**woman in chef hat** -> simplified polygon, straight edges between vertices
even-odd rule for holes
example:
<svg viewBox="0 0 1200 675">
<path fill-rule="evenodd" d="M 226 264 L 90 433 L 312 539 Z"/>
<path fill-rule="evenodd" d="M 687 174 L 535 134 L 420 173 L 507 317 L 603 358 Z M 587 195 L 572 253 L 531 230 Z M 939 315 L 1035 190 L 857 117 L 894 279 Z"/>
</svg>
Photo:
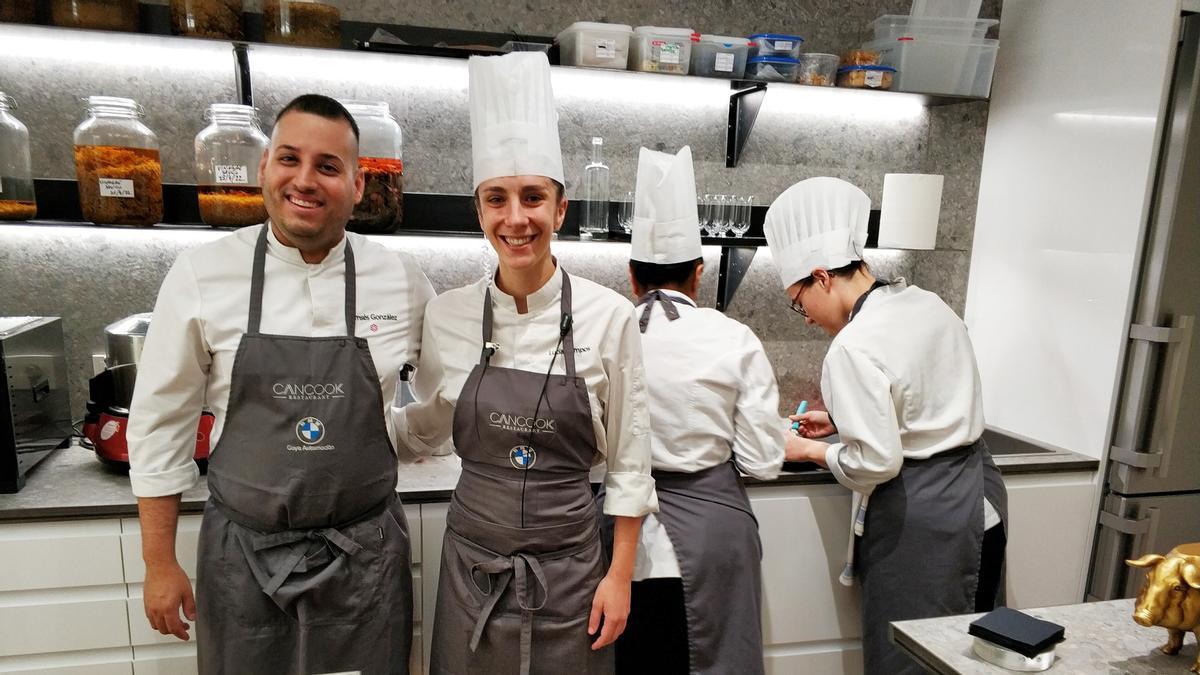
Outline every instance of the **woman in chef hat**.
<svg viewBox="0 0 1200 675">
<path fill-rule="evenodd" d="M 801 434 L 788 440 L 788 459 L 809 460 L 829 468 L 839 483 L 853 491 L 852 540 L 842 583 L 861 582 L 865 671 L 869 674 L 923 673 L 921 667 L 888 642 L 888 622 L 991 610 L 997 601 L 1005 543 L 1006 492 L 984 441 L 980 379 L 965 324 L 934 294 L 898 280 L 890 283 L 877 280 L 862 260 L 871 203 L 864 191 L 840 179 L 821 177 L 798 182 L 780 195 L 767 212 L 764 231 L 792 309 L 833 337 L 823 364 L 821 391 L 827 409 L 798 416 Z M 840 437 L 833 444 L 812 440 L 835 433 Z"/>
<path fill-rule="evenodd" d="M 690 672 L 752 675 L 764 673 L 761 621 L 761 546 L 756 521 L 737 470 L 766 481 L 777 477 L 784 459 L 785 427 L 779 416 L 776 378 L 760 342 L 749 328 L 713 309 L 697 307 L 696 299 L 703 267 L 691 149 L 686 146 L 676 154 L 640 149 L 634 207 L 630 269 L 646 364 L 653 470 L 661 510 L 644 521 L 634 576 L 632 611 L 628 629 L 617 642 L 617 674 L 685 675 Z"/>
<path fill-rule="evenodd" d="M 644 376 L 638 330 L 627 300 L 612 291 L 564 271 L 551 253 L 551 240 L 563 223 L 567 205 L 548 61 L 543 53 L 514 53 L 506 56 L 469 59 L 470 105 L 476 206 L 482 231 L 497 254 L 497 269 L 477 282 L 434 298 L 426 308 L 421 355 L 414 387 L 419 402 L 396 411 L 399 440 L 417 453 L 430 453 L 451 436 L 463 468 L 447 515 L 431 655 L 431 674 L 612 673 L 614 640 L 623 631 L 630 605 L 630 584 L 642 516 L 658 508 L 650 468 Z M 606 566 L 589 478 L 591 467 L 606 463 L 604 512 L 617 519 L 612 563 Z"/>
</svg>

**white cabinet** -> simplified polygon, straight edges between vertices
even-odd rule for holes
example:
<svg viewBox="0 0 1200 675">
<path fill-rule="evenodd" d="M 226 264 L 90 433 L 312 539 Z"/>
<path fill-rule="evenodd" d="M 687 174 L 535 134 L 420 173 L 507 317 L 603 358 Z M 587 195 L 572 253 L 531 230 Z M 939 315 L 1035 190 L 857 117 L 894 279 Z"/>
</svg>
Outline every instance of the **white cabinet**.
<svg viewBox="0 0 1200 675">
<path fill-rule="evenodd" d="M 416 616 L 421 625 L 419 639 L 414 639 L 414 653 L 419 643 L 422 657 L 421 668 L 412 673 L 428 673 L 430 651 L 438 584 L 439 580 L 442 542 L 445 532 L 448 503 L 438 503 L 421 505 L 422 527 L 420 548 L 423 561 L 421 579 L 421 589 L 419 593 L 423 598 L 422 612 Z M 418 548 L 414 543 L 414 549 Z"/>
</svg>

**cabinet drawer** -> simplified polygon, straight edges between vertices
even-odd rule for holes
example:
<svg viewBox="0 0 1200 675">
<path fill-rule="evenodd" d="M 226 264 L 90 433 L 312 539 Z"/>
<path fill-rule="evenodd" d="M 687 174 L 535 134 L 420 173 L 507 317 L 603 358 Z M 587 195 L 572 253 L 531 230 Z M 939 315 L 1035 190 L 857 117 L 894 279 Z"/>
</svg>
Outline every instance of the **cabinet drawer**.
<svg viewBox="0 0 1200 675">
<path fill-rule="evenodd" d="M 105 585 L 123 582 L 122 558 L 120 542 L 120 522 L 116 519 L 100 520 L 10 524 L 0 525 L 0 548 L 4 553 L 0 558 L 0 591 L 17 591 Z"/>
<path fill-rule="evenodd" d="M 198 671 L 194 633 L 192 641 L 182 642 L 172 636 L 168 636 L 172 643 L 154 646 L 134 647 L 134 657 L 132 668 L 134 675 L 196 675 Z"/>
<path fill-rule="evenodd" d="M 43 654 L 8 657 L 0 657 L 0 673 L 20 673 L 34 675 L 131 675 L 132 670 L 130 662 L 132 658 L 131 648 L 127 647 L 119 648 L 76 651 L 52 654 Z"/>
<path fill-rule="evenodd" d="M 142 540 L 139 521 L 135 518 L 123 518 L 121 522 L 121 546 L 125 562 L 124 579 L 127 583 L 143 583 L 145 575 L 145 568 L 142 556 Z M 203 516 L 195 515 L 188 515 L 179 517 L 176 539 L 176 555 L 179 562 L 190 578 L 195 579 L 199 531 Z"/>
<path fill-rule="evenodd" d="M 125 585 L 119 585 L 78 589 L 0 594 L 0 656 L 62 652 L 113 647 L 129 647 L 129 630 Z"/>
<path fill-rule="evenodd" d="M 863 675 L 862 648 L 858 644 L 850 645 L 830 643 L 822 645 L 813 645 L 806 648 L 793 651 L 782 650 L 777 652 L 768 649 L 764 659 L 766 675 L 794 675 L 800 673 L 820 673 L 826 675 Z"/>
</svg>

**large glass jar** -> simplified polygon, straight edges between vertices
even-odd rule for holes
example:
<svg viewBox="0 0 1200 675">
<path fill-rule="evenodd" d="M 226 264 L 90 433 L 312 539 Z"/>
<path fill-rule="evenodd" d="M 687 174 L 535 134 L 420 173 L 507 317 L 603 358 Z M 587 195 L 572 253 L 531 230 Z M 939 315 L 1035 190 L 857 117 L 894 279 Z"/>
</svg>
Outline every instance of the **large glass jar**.
<svg viewBox="0 0 1200 675">
<path fill-rule="evenodd" d="M 240 227 L 264 222 L 267 218 L 263 197 L 257 174 L 259 164 L 269 144 L 268 139 L 260 129 L 256 110 L 249 106 L 233 104 L 212 104 L 205 114 L 205 119 L 211 123 L 195 137 L 195 176 L 197 183 L 200 215 L 204 223 L 216 227 Z"/>
<path fill-rule="evenodd" d="M 277 43 L 316 47 L 327 47 L 336 48 L 341 46 L 340 12 L 338 7 L 329 0 L 265 0 L 263 7 L 265 27 L 265 38 L 268 43 Z"/>
<path fill-rule="evenodd" d="M 153 225 L 163 217 L 162 173 L 157 136 L 142 122 L 143 110 L 135 101 L 126 98 L 92 96 L 87 99 L 87 117 L 74 131 L 75 161 L 82 211 L 85 219 L 96 224 Z"/>
<path fill-rule="evenodd" d="M 375 234 L 394 233 L 402 225 L 403 199 L 402 130 L 391 114 L 387 102 L 357 101 L 343 101 L 344 105 L 354 118 L 360 129 L 359 164 L 364 176 L 364 190 L 362 199 L 356 206 L 346 229 L 354 232 Z"/>
<path fill-rule="evenodd" d="M 196 37 L 239 40 L 243 38 L 242 16 L 243 6 L 242 0 L 170 0 L 170 14 L 172 30 L 174 34 Z"/>
<path fill-rule="evenodd" d="M 36 17 L 35 4 L 35 0 L 0 0 L 0 22 L 25 23 L 34 23 Z"/>
<path fill-rule="evenodd" d="M 9 112 L 16 106 L 13 99 L 0 91 L 0 220 L 27 220 L 36 216 L 36 204 L 32 179 L 29 137 L 27 127 Z"/>
<path fill-rule="evenodd" d="M 51 0 L 51 19 L 53 24 L 57 26 L 103 30 L 138 31 L 139 25 L 139 6 L 137 0 Z"/>
</svg>

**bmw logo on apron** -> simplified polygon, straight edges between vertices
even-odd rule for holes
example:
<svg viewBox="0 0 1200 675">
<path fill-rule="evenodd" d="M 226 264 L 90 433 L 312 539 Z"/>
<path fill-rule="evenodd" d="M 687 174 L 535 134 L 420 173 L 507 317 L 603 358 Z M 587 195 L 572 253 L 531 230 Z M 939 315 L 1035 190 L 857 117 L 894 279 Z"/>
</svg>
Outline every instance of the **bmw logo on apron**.
<svg viewBox="0 0 1200 675">
<path fill-rule="evenodd" d="M 511 449 L 510 454 L 510 461 L 515 468 L 526 470 L 532 468 L 536 460 L 536 452 L 531 446 L 521 445 Z"/>
<path fill-rule="evenodd" d="M 318 419 L 314 417 L 306 417 L 299 421 L 296 427 L 296 432 L 297 436 L 303 443 L 311 445 L 320 442 L 324 435 L 325 430 L 322 422 Z"/>
</svg>

